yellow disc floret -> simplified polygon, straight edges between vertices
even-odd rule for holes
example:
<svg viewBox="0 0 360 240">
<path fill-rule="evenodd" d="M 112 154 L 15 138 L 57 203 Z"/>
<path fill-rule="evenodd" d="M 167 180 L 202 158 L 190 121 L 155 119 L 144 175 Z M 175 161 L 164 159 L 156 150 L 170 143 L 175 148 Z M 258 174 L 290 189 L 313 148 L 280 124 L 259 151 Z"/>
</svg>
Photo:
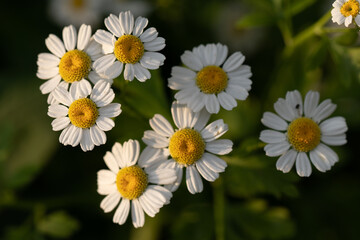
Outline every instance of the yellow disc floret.
<svg viewBox="0 0 360 240">
<path fill-rule="evenodd" d="M 196 79 L 196 83 L 200 90 L 205 93 L 210 94 L 216 94 L 221 92 L 227 87 L 228 81 L 228 77 L 224 70 L 221 68 L 217 66 L 206 66 L 197 73 Z"/>
<path fill-rule="evenodd" d="M 131 35 L 122 35 L 115 43 L 114 50 L 114 54 L 119 61 L 123 63 L 128 63 L 132 64 L 136 63 L 140 60 L 144 53 L 144 46 L 140 39 L 138 37 Z"/>
<path fill-rule="evenodd" d="M 91 59 L 88 54 L 83 51 L 75 49 L 70 51 L 66 52 L 61 59 L 59 65 L 59 72 L 63 80 L 70 83 L 76 82 L 74 81 L 79 81 L 84 78 L 87 77 L 91 69 Z"/>
<path fill-rule="evenodd" d="M 169 149 L 171 157 L 180 164 L 186 166 L 191 165 L 201 158 L 204 152 L 205 148 L 205 143 L 199 132 L 195 130 L 185 128 L 187 129 L 182 129 L 175 132 L 170 139 L 169 145 Z"/>
<path fill-rule="evenodd" d="M 80 98 L 82 99 L 75 100 L 70 106 L 68 112 L 69 118 L 72 124 L 80 128 L 88 128 L 94 125 L 99 114 L 96 104 L 90 99 L 86 98 Z"/>
<path fill-rule="evenodd" d="M 321 132 L 319 127 L 317 123 L 316 123 L 311 119 L 305 117 L 301 117 L 292 121 L 288 128 L 287 133 L 288 140 L 295 150 L 302 152 L 307 152 L 315 148 L 320 142 L 321 136 Z"/>
<path fill-rule="evenodd" d="M 355 18 L 359 13 L 359 2 L 356 0 L 350 0 L 346 2 L 342 5 L 342 6 L 340 10 L 341 14 L 346 17 L 350 16 L 351 15 Z"/>
<path fill-rule="evenodd" d="M 118 173 L 116 178 L 116 182 L 117 188 L 121 195 L 123 197 L 130 200 L 137 198 L 143 193 L 146 188 L 148 184 L 148 179 L 146 174 L 143 169 L 142 169 L 138 166 L 134 165 L 134 166 L 127 167 L 120 169 Z"/>
</svg>

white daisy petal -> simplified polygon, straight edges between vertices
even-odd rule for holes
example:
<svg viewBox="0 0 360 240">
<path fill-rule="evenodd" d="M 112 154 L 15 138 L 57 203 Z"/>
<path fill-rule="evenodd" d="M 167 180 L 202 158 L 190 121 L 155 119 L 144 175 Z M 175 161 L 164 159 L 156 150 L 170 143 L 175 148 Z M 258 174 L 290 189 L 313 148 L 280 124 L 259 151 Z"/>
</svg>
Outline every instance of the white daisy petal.
<svg viewBox="0 0 360 240">
<path fill-rule="evenodd" d="M 134 27 L 133 31 L 133 35 L 137 37 L 138 37 L 142 34 L 144 29 L 147 25 L 148 23 L 148 19 L 140 16 L 136 18 Z"/>
<path fill-rule="evenodd" d="M 201 61 L 200 60 L 193 52 L 189 51 L 185 51 L 183 55 L 181 55 L 181 61 L 188 67 L 193 70 L 198 71 L 199 71 L 204 67 Z"/>
<path fill-rule="evenodd" d="M 137 63 L 133 65 L 134 69 L 134 75 L 140 82 L 144 82 L 148 79 L 150 79 L 151 75 L 149 71 L 138 63 Z"/>
<path fill-rule="evenodd" d="M 203 188 L 203 184 L 199 174 L 195 166 L 191 165 L 186 168 L 186 184 L 189 191 L 189 192 L 193 194 L 202 192 Z"/>
<path fill-rule="evenodd" d="M 152 27 L 153 28 L 149 28 L 144 32 L 140 35 L 140 39 L 143 43 L 153 41 L 158 35 L 158 33 L 156 29 Z"/>
<path fill-rule="evenodd" d="M 332 135 L 328 136 L 324 135 L 321 136 L 321 141 L 331 146 L 339 146 L 343 145 L 347 143 L 346 136 L 345 134 L 341 134 L 337 135 Z"/>
<path fill-rule="evenodd" d="M 183 175 L 183 167 L 181 165 L 177 164 L 176 164 L 175 168 L 176 172 L 176 177 L 177 177 L 175 182 L 174 183 L 169 185 L 165 185 L 169 191 L 174 192 L 178 189 L 181 184 Z M 173 161 L 175 160 L 171 160 L 169 161 Z"/>
<path fill-rule="evenodd" d="M 281 116 L 284 119 L 288 121 L 290 121 L 294 120 L 297 116 L 297 115 L 294 110 L 296 108 L 291 108 L 291 106 L 289 104 L 285 99 L 279 98 L 277 102 L 274 104 L 274 108 L 277 114 Z"/>
<path fill-rule="evenodd" d="M 116 179 L 116 174 L 114 174 L 114 172 L 108 170 L 102 169 L 97 172 L 97 183 L 101 185 L 105 185 L 115 183 Z M 104 158 L 105 160 L 105 157 Z"/>
<path fill-rule="evenodd" d="M 58 102 L 63 104 L 67 106 L 70 106 L 74 100 L 70 94 L 65 88 L 61 87 L 57 87 L 52 93 L 53 93 L 54 97 Z"/>
<path fill-rule="evenodd" d="M 77 49 L 82 50 L 84 50 L 87 46 L 90 41 L 91 35 L 91 26 L 89 25 L 82 24 L 80 27 L 78 35 L 77 44 Z"/>
<path fill-rule="evenodd" d="M 101 195 L 108 195 L 114 192 L 115 191 L 117 191 L 117 188 L 116 183 L 111 183 L 113 184 L 98 184 L 97 192 Z"/>
<path fill-rule="evenodd" d="M 269 144 L 267 144 L 264 148 L 265 151 L 267 156 L 276 157 L 274 156 L 279 156 L 283 154 L 290 148 L 290 143 L 289 145 L 288 141 L 282 141 L 284 142 Z"/>
<path fill-rule="evenodd" d="M 222 119 L 219 119 L 211 123 L 207 126 L 201 131 L 201 135 L 205 142 L 210 142 L 220 137 L 227 132 L 228 128 L 228 125 L 224 123 Z"/>
<path fill-rule="evenodd" d="M 276 168 L 284 173 L 288 173 L 294 165 L 298 152 L 292 149 L 290 149 L 277 160 L 276 164 Z"/>
<path fill-rule="evenodd" d="M 140 146 L 138 141 L 136 140 L 130 140 L 126 142 L 124 142 L 123 147 L 123 152 L 124 160 L 126 161 L 126 165 L 128 166 L 132 166 L 135 165 L 139 157 L 140 151 Z"/>
<path fill-rule="evenodd" d="M 244 100 L 248 97 L 249 93 L 248 92 L 244 87 L 240 86 L 237 84 L 231 84 L 229 83 L 226 89 L 225 88 L 226 93 L 230 94 L 233 98 L 240 100 Z"/>
<path fill-rule="evenodd" d="M 134 65 L 132 64 L 126 64 L 125 66 L 124 75 L 124 79 L 127 80 L 132 81 L 134 78 Z"/>
<path fill-rule="evenodd" d="M 321 103 L 319 105 L 313 112 L 312 116 L 309 116 L 316 122 L 320 122 L 324 119 L 331 115 L 335 110 L 336 109 L 336 105 L 332 103 L 330 99 L 326 99 L 328 100 L 325 100 Z"/>
<path fill-rule="evenodd" d="M 117 103 L 111 103 L 107 105 L 98 109 L 99 111 L 99 115 L 103 116 L 104 117 L 110 118 L 117 117 L 122 112 L 121 108 L 121 104 Z"/>
<path fill-rule="evenodd" d="M 197 112 L 201 111 L 205 106 L 205 98 L 203 94 L 199 92 L 196 92 L 191 98 L 188 103 L 188 106 L 192 111 Z"/>
<path fill-rule="evenodd" d="M 218 173 L 226 171 L 225 170 L 225 169 L 227 166 L 226 162 L 220 158 L 210 153 L 205 152 L 202 157 L 203 160 L 205 165 L 211 170 Z"/>
<path fill-rule="evenodd" d="M 210 118 L 211 114 L 205 109 L 203 109 L 199 112 L 198 119 L 197 117 L 196 122 L 194 126 L 194 129 L 200 132 L 205 126 L 208 122 Z"/>
<path fill-rule="evenodd" d="M 94 35 L 95 42 L 96 41 L 102 45 L 109 48 L 114 48 L 115 37 L 110 32 L 100 29 L 99 30 L 98 29 Z"/>
<path fill-rule="evenodd" d="M 131 205 L 131 213 L 133 226 L 136 228 L 141 227 L 144 225 L 145 219 L 144 212 L 138 199 L 133 199 Z"/>
<path fill-rule="evenodd" d="M 320 152 L 315 149 L 312 151 L 310 151 L 309 156 L 310 154 L 310 159 L 314 166 L 321 172 L 325 172 L 331 169 L 331 164 L 327 159 L 322 156 Z"/>
<path fill-rule="evenodd" d="M 310 176 L 312 171 L 309 159 L 306 153 L 302 152 L 299 152 L 296 159 L 296 169 L 299 176 L 304 177 L 308 177 Z"/>
<path fill-rule="evenodd" d="M 56 75 L 56 76 L 49 80 L 48 80 L 40 86 L 40 90 L 42 94 L 47 94 L 53 91 L 59 84 L 61 80 L 61 76 L 60 75 Z"/>
<path fill-rule="evenodd" d="M 347 27 L 351 24 L 353 19 L 352 16 L 353 15 L 350 15 L 346 17 L 345 20 L 345 26 Z"/>
<path fill-rule="evenodd" d="M 155 52 L 145 52 L 141 59 L 140 60 L 140 64 L 145 68 L 153 70 L 160 68 L 158 67 L 164 64 L 165 57 L 163 54 Z"/>
<path fill-rule="evenodd" d="M 313 112 L 316 108 L 319 102 L 319 100 L 320 96 L 318 92 L 313 91 L 309 91 L 306 95 L 305 97 L 304 104 L 304 113 L 306 117 L 310 117 L 313 116 Z"/>
<path fill-rule="evenodd" d="M 175 182 L 176 178 L 176 173 L 174 169 L 158 169 L 148 174 L 148 182 L 156 184 L 171 184 Z"/>
<path fill-rule="evenodd" d="M 59 131 L 67 127 L 70 123 L 70 119 L 67 117 L 59 117 L 55 119 L 54 119 L 51 124 L 52 126 L 53 131 Z"/>
<path fill-rule="evenodd" d="M 116 59 L 114 54 L 109 54 L 107 55 L 103 55 L 105 56 L 101 57 L 98 59 L 93 63 L 93 67 L 95 70 L 96 71 L 100 73 L 103 73 L 114 64 L 114 62 Z"/>
<path fill-rule="evenodd" d="M 182 104 L 189 104 L 189 102 L 190 98 L 196 94 L 199 94 L 200 92 L 201 91 L 197 88 L 195 88 L 191 86 L 188 88 L 186 88 L 181 90 L 174 95 L 175 99 L 179 101 Z"/>
<path fill-rule="evenodd" d="M 141 153 L 139 157 L 138 164 L 139 166 L 143 168 L 148 167 L 159 161 L 162 161 L 166 159 L 164 155 L 163 156 L 163 151 L 160 149 L 147 146 Z"/>
<path fill-rule="evenodd" d="M 75 48 L 77 37 L 77 33 L 75 27 L 72 25 L 70 25 L 64 28 L 63 29 L 63 38 L 65 47 L 67 51 L 73 50 Z"/>
<path fill-rule="evenodd" d="M 126 161 L 124 156 L 123 155 L 123 147 L 120 143 L 116 142 L 113 146 L 112 148 L 112 152 L 117 162 L 121 169 L 127 166 L 127 161 Z"/>
<path fill-rule="evenodd" d="M 220 104 L 215 94 L 205 94 L 205 106 L 208 112 L 213 114 L 217 114 L 219 112 L 220 108 Z"/>
<path fill-rule="evenodd" d="M 303 106 L 301 94 L 296 90 L 288 92 L 287 91 L 286 97 L 286 101 L 288 104 L 291 110 L 294 112 L 296 118 L 302 116 L 303 112 Z"/>
<path fill-rule="evenodd" d="M 174 132 L 174 130 L 170 123 L 161 115 L 159 114 L 155 114 L 155 116 L 149 121 L 150 125 L 154 131 L 161 135 L 165 137 L 171 137 Z"/>
<path fill-rule="evenodd" d="M 196 77 L 196 73 L 193 71 L 189 69 L 183 67 L 175 66 L 173 68 L 172 66 L 171 74 L 172 76 L 183 79 L 194 80 Z"/>
<path fill-rule="evenodd" d="M 330 165 L 331 166 L 332 166 L 337 162 L 339 161 L 338 155 L 330 148 L 324 144 L 320 143 L 313 151 L 324 161 L 328 162 Z"/>
<path fill-rule="evenodd" d="M 236 100 L 232 96 L 225 92 L 222 92 L 217 95 L 220 105 L 225 109 L 229 111 L 236 107 L 237 105 L 237 104 Z"/>
<path fill-rule="evenodd" d="M 101 201 L 100 206 L 104 211 L 105 213 L 110 212 L 114 209 L 119 202 L 121 197 L 119 193 L 120 192 L 115 191 L 107 196 Z"/>
<path fill-rule="evenodd" d="M 56 56 L 60 58 L 65 54 L 65 48 L 63 43 L 56 35 L 52 34 L 51 33 L 48 37 L 47 39 L 46 37 L 45 43 L 50 52 L 54 54 Z"/>
<path fill-rule="evenodd" d="M 68 113 L 68 108 L 62 105 L 57 104 L 53 104 L 48 107 L 48 114 L 49 116 L 54 118 L 65 117 Z"/>
<path fill-rule="evenodd" d="M 101 145 L 106 143 L 106 137 L 105 133 L 101 130 L 100 129 L 97 125 L 92 125 L 94 126 L 90 127 L 90 136 L 93 143 L 97 146 Z"/>
<path fill-rule="evenodd" d="M 120 12 L 119 17 L 120 22 L 120 26 L 122 30 L 123 34 L 127 34 L 128 35 L 132 33 L 134 25 L 134 18 L 131 12 L 129 11 L 125 11 L 127 12 Z"/>
<path fill-rule="evenodd" d="M 266 143 L 278 143 L 282 142 L 286 140 L 286 135 L 283 133 L 271 130 L 262 130 L 260 134 L 260 140 Z"/>
<path fill-rule="evenodd" d="M 69 90 L 71 95 L 75 100 L 80 98 L 84 98 L 90 95 L 92 90 L 91 84 L 87 80 L 83 79 L 83 80 L 72 83 Z"/>
<path fill-rule="evenodd" d="M 232 150 L 233 143 L 231 140 L 225 139 L 218 139 L 220 140 L 215 140 L 207 143 L 205 148 L 208 152 L 220 155 L 224 155 L 230 153 Z"/>
<path fill-rule="evenodd" d="M 139 199 L 139 203 L 140 203 L 145 213 L 151 217 L 154 217 L 157 212 L 158 214 L 159 209 L 158 206 L 153 206 L 155 205 L 150 202 L 152 201 L 148 199 L 145 194 L 143 194 L 137 199 Z"/>
<path fill-rule="evenodd" d="M 240 52 L 235 52 L 226 60 L 223 66 L 224 71 L 229 72 L 233 71 L 240 67 L 241 65 L 245 60 L 245 56 Z"/>
<path fill-rule="evenodd" d="M 179 102 L 174 101 L 171 108 L 171 112 L 176 126 L 180 129 L 187 128 L 192 128 L 195 124 L 196 123 L 193 119 L 197 118 L 198 113 L 195 113 L 184 104 L 180 104 Z"/>
<path fill-rule="evenodd" d="M 49 79 L 54 77 L 59 76 L 59 69 L 56 65 L 56 67 L 48 68 L 43 68 L 39 67 L 37 72 L 36 76 L 41 79 Z"/>
<path fill-rule="evenodd" d="M 205 65 L 215 65 L 217 52 L 217 49 L 215 44 L 207 44 L 205 47 L 204 51 L 204 55 Z"/>
<path fill-rule="evenodd" d="M 80 144 L 81 148 L 84 152 L 93 150 L 94 146 L 94 144 L 92 140 L 91 141 L 90 130 L 88 129 L 83 129 L 82 140 L 81 138 Z"/>
<path fill-rule="evenodd" d="M 197 161 L 195 165 L 196 165 L 196 168 L 202 177 L 206 180 L 210 182 L 212 182 L 216 180 L 219 176 L 219 173 L 213 171 L 206 166 L 202 160 L 203 159 L 201 159 Z"/>
<path fill-rule="evenodd" d="M 215 45 L 217 50 L 216 55 L 216 60 L 214 64 L 214 65 L 219 66 L 224 62 L 227 56 L 228 52 L 228 47 L 225 45 L 223 45 L 219 43 Z"/>
<path fill-rule="evenodd" d="M 248 78 L 252 77 L 251 67 L 247 65 L 241 65 L 240 67 L 233 71 L 227 73 L 227 74 L 231 81 L 233 78 L 233 80 L 240 81 L 244 79 L 248 79 Z"/>
<path fill-rule="evenodd" d="M 112 152 L 107 151 L 104 157 L 103 156 L 104 161 L 107 166 L 113 173 L 113 174 L 117 174 L 119 170 L 119 167 L 118 162 Z"/>
<path fill-rule="evenodd" d="M 162 148 L 167 147 L 169 143 L 169 139 L 158 134 L 154 131 L 148 130 L 144 132 L 144 135 L 142 139 L 143 142 L 148 145 L 155 148 Z"/>
<path fill-rule="evenodd" d="M 111 79 L 117 78 L 121 73 L 123 69 L 123 63 L 119 61 L 116 61 L 106 69 L 104 73 L 105 76 Z"/>
<path fill-rule="evenodd" d="M 122 35 L 121 28 L 119 20 L 119 18 L 113 14 L 110 14 L 109 17 L 105 18 L 104 22 L 105 24 L 105 25 L 110 32 L 117 37 L 123 36 Z"/>
<path fill-rule="evenodd" d="M 325 135 L 337 135 L 345 133 L 348 129 L 345 119 L 346 118 L 340 117 L 333 117 L 322 122 L 319 126 L 321 130 L 322 136 Z"/>
<path fill-rule="evenodd" d="M 158 51 L 162 50 L 165 46 L 165 39 L 161 37 L 158 37 L 153 40 L 154 41 L 146 42 L 144 44 L 144 49 L 148 51 Z"/>
<path fill-rule="evenodd" d="M 113 217 L 113 221 L 114 223 L 118 223 L 120 225 L 124 224 L 129 214 L 130 210 L 130 200 L 123 198 L 122 199 Z"/>
<path fill-rule="evenodd" d="M 111 119 L 107 117 L 101 116 L 99 116 L 96 121 L 96 124 L 101 130 L 106 131 L 110 131 L 115 125 L 114 121 Z"/>
<path fill-rule="evenodd" d="M 39 55 L 38 53 L 37 65 L 41 68 L 54 68 L 58 66 L 60 62 L 60 58 L 52 54 L 48 53 L 40 53 Z"/>
<path fill-rule="evenodd" d="M 261 121 L 264 125 L 275 130 L 283 131 L 287 129 L 288 125 L 283 119 L 273 113 L 269 112 L 265 112 Z"/>
</svg>

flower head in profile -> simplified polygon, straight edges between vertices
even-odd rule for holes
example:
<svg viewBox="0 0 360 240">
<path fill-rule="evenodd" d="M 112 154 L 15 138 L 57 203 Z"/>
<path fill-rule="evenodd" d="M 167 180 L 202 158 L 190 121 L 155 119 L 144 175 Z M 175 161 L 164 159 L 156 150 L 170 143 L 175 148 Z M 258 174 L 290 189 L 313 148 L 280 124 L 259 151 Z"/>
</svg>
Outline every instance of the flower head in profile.
<svg viewBox="0 0 360 240">
<path fill-rule="evenodd" d="M 177 173 L 177 181 L 173 184 L 167 185 L 168 189 L 175 191 L 179 186 L 181 182 L 183 173 L 183 168 L 186 168 L 186 182 L 189 192 L 193 194 L 202 192 L 203 186 L 201 176 L 208 181 L 213 182 L 219 177 L 219 173 L 223 172 L 227 165 L 225 161 L 215 155 L 224 155 L 231 152 L 233 144 L 231 140 L 223 139 L 217 139 L 228 131 L 228 126 L 221 120 L 216 120 L 205 127 L 211 115 L 205 110 L 195 113 L 184 104 L 173 102 L 171 109 L 174 122 L 177 128 L 175 131 L 169 122 L 161 115 L 157 114 L 150 120 L 150 124 L 153 130 L 146 130 L 142 139 L 148 146 L 157 149 L 163 149 L 165 155 L 170 155 L 171 159 L 165 162 L 161 167 L 168 167 L 175 168 Z"/>
<path fill-rule="evenodd" d="M 97 72 L 102 73 L 107 71 L 107 69 L 112 68 L 116 73 L 115 77 L 119 76 L 124 68 L 124 78 L 131 81 L 135 78 L 142 82 L 146 81 L 151 75 L 148 69 L 157 69 L 163 64 L 165 57 L 163 54 L 156 52 L 162 50 L 165 46 L 165 39 L 161 37 L 158 37 L 158 33 L 155 28 L 151 27 L 144 31 L 144 30 L 148 23 L 147 18 L 137 17 L 135 21 L 131 11 L 120 12 L 119 17 L 112 14 L 104 20 L 108 31 L 98 29 L 94 36 L 95 40 L 101 44 L 105 55 L 94 62 L 94 67 Z"/>
<path fill-rule="evenodd" d="M 54 92 L 54 98 L 56 99 L 56 103 L 50 105 L 48 109 L 48 116 L 55 118 L 51 123 L 54 131 L 62 131 L 59 138 L 60 143 L 76 147 L 79 143 L 83 151 L 89 151 L 93 149 L 95 145 L 98 146 L 106 143 L 106 138 L 105 131 L 111 130 L 115 125 L 114 121 L 111 118 L 118 116 L 121 112 L 121 105 L 118 103 L 112 103 L 115 96 L 114 91 L 110 88 L 110 84 L 104 81 L 98 81 L 92 89 L 90 83 L 87 81 L 82 81 L 76 88 L 75 85 L 71 85 L 69 91 L 62 87 L 57 87 Z"/>
<path fill-rule="evenodd" d="M 102 55 L 101 45 L 99 44 L 91 38 L 91 27 L 87 25 L 82 25 L 77 33 L 74 26 L 70 25 L 63 29 L 63 42 L 55 35 L 51 33 L 45 41 L 47 47 L 51 53 L 39 53 L 37 63 L 38 66 L 37 77 L 47 81 L 40 86 L 41 93 L 46 94 L 50 93 L 48 101 L 50 103 L 54 103 L 52 93 L 58 85 L 67 89 L 69 84 L 73 84 L 76 89 L 78 84 L 89 79 L 94 83 L 98 80 L 97 75 L 91 67 L 94 61 Z"/>
<path fill-rule="evenodd" d="M 122 145 L 119 143 L 115 143 L 111 152 L 107 152 L 103 158 L 109 170 L 105 169 L 99 171 L 97 175 L 98 193 L 106 196 L 102 201 L 100 206 L 105 212 L 109 212 L 117 207 L 112 221 L 121 225 L 125 223 L 131 209 L 132 224 L 136 227 L 143 227 L 145 219 L 144 212 L 153 218 L 159 211 L 162 206 L 169 203 L 172 193 L 161 185 L 173 183 L 176 179 L 176 174 L 174 169 L 166 168 L 159 169 L 153 167 L 154 163 L 166 160 L 159 150 L 147 148 L 139 155 L 140 151 L 139 142 L 135 140 L 129 140 Z"/>
<path fill-rule="evenodd" d="M 236 100 L 244 100 L 248 97 L 248 92 L 251 88 L 252 81 L 249 79 L 252 75 L 250 67 L 243 64 L 245 57 L 241 52 L 236 52 L 227 58 L 228 50 L 227 46 L 219 44 L 210 44 L 197 46 L 191 51 L 186 51 L 181 57 L 182 62 L 187 67 L 182 67 L 176 66 L 172 68 L 171 77 L 168 81 L 168 86 L 174 90 L 180 90 L 175 94 L 175 98 L 181 103 L 186 105 L 195 112 L 198 112 L 204 108 L 210 113 L 218 113 L 221 107 L 229 111 L 238 105 Z"/>
<path fill-rule="evenodd" d="M 280 156 L 276 164 L 277 169 L 285 173 L 289 172 L 295 163 L 298 175 L 304 177 L 310 176 L 312 171 L 310 161 L 319 171 L 324 172 L 330 169 L 338 160 L 338 155 L 330 148 L 326 145 L 335 146 L 343 145 L 347 142 L 345 133 L 348 129 L 344 117 L 334 117 L 324 120 L 328 117 L 335 111 L 336 107 L 329 99 L 325 100 L 319 104 L 319 92 L 309 91 L 306 95 L 303 103 L 302 98 L 299 92 L 296 90 L 287 93 L 285 99 L 281 98 L 274 104 L 275 111 L 279 115 L 269 112 L 265 112 L 261 120 L 263 124 L 274 130 L 263 130 L 260 135 L 260 139 L 267 144 L 264 149 L 267 155 L 273 157 Z"/>
<path fill-rule="evenodd" d="M 347 27 L 353 22 L 353 19 L 359 27 L 360 25 L 360 14 L 359 16 L 360 10 L 360 2 L 357 0 L 336 0 L 333 4 L 332 6 L 334 7 L 331 12 L 332 16 L 332 21 L 337 23 L 338 25 L 345 24 L 346 28 Z"/>
<path fill-rule="evenodd" d="M 105 0 L 101 1 L 97 0 L 50 0 L 48 6 L 49 10 L 49 14 L 52 19 L 61 26 L 72 24 L 77 27 L 84 23 L 94 26 L 98 25 L 101 21 L 101 17 L 106 9 L 107 6 L 111 4 L 110 0 Z"/>
</svg>

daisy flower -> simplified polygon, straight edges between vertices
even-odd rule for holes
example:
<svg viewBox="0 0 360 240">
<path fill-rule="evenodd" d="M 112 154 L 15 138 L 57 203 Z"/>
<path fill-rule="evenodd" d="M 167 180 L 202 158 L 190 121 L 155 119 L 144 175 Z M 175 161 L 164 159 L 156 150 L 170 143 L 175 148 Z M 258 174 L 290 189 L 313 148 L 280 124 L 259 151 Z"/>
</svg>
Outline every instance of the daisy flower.
<svg viewBox="0 0 360 240">
<path fill-rule="evenodd" d="M 344 117 L 334 117 L 324 120 L 336 110 L 336 105 L 332 103 L 330 99 L 325 100 L 319 104 L 319 92 L 310 91 L 306 94 L 305 99 L 303 104 L 301 95 L 297 90 L 287 93 L 285 99 L 281 98 L 274 104 L 274 109 L 278 115 L 270 112 L 265 112 L 261 121 L 266 126 L 274 130 L 263 130 L 260 135 L 260 139 L 267 144 L 264 149 L 267 156 L 275 157 L 280 156 L 276 164 L 277 169 L 285 173 L 289 172 L 295 163 L 298 175 L 304 177 L 310 176 L 312 171 L 310 161 L 319 171 L 324 172 L 330 169 L 338 160 L 338 155 L 330 148 L 326 145 L 335 146 L 343 145 L 347 142 L 345 133 L 348 129 Z"/>
<path fill-rule="evenodd" d="M 115 96 L 114 91 L 110 88 L 110 84 L 104 81 L 98 81 L 92 90 L 90 83 L 82 80 L 76 88 L 75 85 L 71 85 L 69 91 L 61 87 L 56 88 L 54 93 L 57 103 L 50 105 L 48 109 L 48 116 L 55 118 L 51 123 L 54 131 L 62 131 L 59 138 L 60 143 L 76 147 L 79 143 L 83 151 L 89 151 L 93 149 L 94 145 L 98 146 L 106 143 L 106 136 L 104 132 L 112 129 L 115 125 L 114 121 L 111 118 L 118 116 L 121 112 L 121 105 L 118 103 L 111 103 Z"/>
<path fill-rule="evenodd" d="M 131 209 L 132 222 L 135 228 L 142 227 L 145 221 L 144 212 L 153 218 L 159 211 L 162 206 L 169 203 L 172 193 L 160 184 L 170 184 L 176 180 L 176 175 L 175 170 L 169 168 L 157 169 L 151 167 L 155 159 L 159 159 L 159 151 L 153 149 L 147 148 L 139 155 L 140 149 L 138 140 L 129 140 L 122 145 L 119 143 L 115 143 L 111 152 L 107 152 L 103 158 L 109 170 L 102 169 L 97 173 L 98 193 L 106 196 L 101 202 L 100 207 L 106 212 L 110 212 L 118 206 L 113 217 L 113 222 L 121 225 L 125 223 Z M 160 156 L 160 159 L 165 159 Z"/>
<path fill-rule="evenodd" d="M 176 169 L 177 177 L 177 181 L 173 184 L 165 186 L 172 192 L 178 188 L 181 182 L 183 173 L 183 168 L 186 167 L 186 182 L 189 192 L 193 194 L 202 192 L 203 188 L 203 184 L 200 175 L 206 180 L 212 182 L 219 178 L 219 173 L 224 171 L 227 165 L 226 162 L 215 155 L 225 155 L 232 151 L 232 141 L 226 139 L 216 140 L 221 136 L 228 131 L 228 126 L 221 120 L 217 120 L 204 127 L 209 120 L 210 114 L 206 111 L 194 112 L 184 104 L 173 102 L 171 110 L 173 119 L 177 128 L 175 131 L 169 122 L 161 115 L 157 114 L 150 120 L 150 124 L 153 130 L 146 130 L 142 139 L 148 146 L 158 149 L 162 149 L 172 158 L 165 162 L 162 167 L 168 166 Z"/>
<path fill-rule="evenodd" d="M 331 12 L 332 16 L 332 20 L 335 24 L 335 22 L 339 25 L 340 25 L 344 23 L 347 28 L 355 19 L 356 24 L 360 27 L 360 20 L 359 9 L 360 9 L 358 0 L 336 0 L 333 4 L 332 6 L 334 7 Z"/>
<path fill-rule="evenodd" d="M 52 19 L 61 26 L 72 24 L 77 27 L 84 23 L 94 26 L 99 24 L 101 20 L 102 15 L 105 10 L 104 6 L 109 5 L 110 1 L 88 0 L 51 0 L 48 5 L 49 9 L 49 14 Z"/>
<path fill-rule="evenodd" d="M 105 55 L 94 62 L 94 67 L 97 72 L 101 73 L 105 72 L 109 68 L 118 69 L 118 77 L 121 73 L 124 67 L 124 78 L 131 81 L 135 78 L 142 82 L 146 81 L 151 75 L 148 69 L 158 69 L 163 63 L 165 59 L 165 56 L 157 52 L 165 47 L 165 39 L 161 37 L 158 37 L 158 33 L 155 28 L 148 28 L 145 32 L 144 29 L 148 23 L 147 19 L 139 16 L 135 21 L 131 11 L 120 12 L 119 17 L 112 14 L 104 20 L 105 25 L 109 31 L 101 30 L 97 30 L 94 36 L 95 40 L 101 44 Z"/>
<path fill-rule="evenodd" d="M 250 67 L 243 64 L 245 57 L 239 52 L 235 52 L 226 60 L 228 52 L 227 46 L 219 44 L 210 44 L 197 46 L 191 51 L 186 51 L 181 57 L 183 64 L 188 68 L 176 66 L 172 68 L 171 77 L 168 81 L 168 86 L 174 90 L 180 90 L 174 96 L 180 103 L 185 104 L 195 112 L 198 112 L 204 108 L 210 113 L 218 113 L 221 105 L 225 110 L 230 110 L 237 106 L 237 100 L 244 100 L 248 97 L 248 92 L 251 88 L 252 81 L 249 79 L 252 75 Z"/>
<path fill-rule="evenodd" d="M 78 36 L 74 26 L 70 25 L 63 29 L 63 42 L 55 34 L 50 34 L 48 38 L 45 41 L 47 47 L 51 53 L 39 53 L 37 63 L 38 66 L 37 77 L 47 81 L 40 86 L 41 93 L 46 94 L 50 93 L 48 102 L 53 103 L 53 97 L 51 93 L 56 87 L 60 85 L 66 89 L 71 82 L 76 88 L 80 82 L 88 80 L 93 75 L 91 67 L 94 60 L 100 57 L 102 54 L 101 46 L 95 41 L 91 39 L 91 27 L 87 25 L 83 25 L 80 27 Z"/>
</svg>

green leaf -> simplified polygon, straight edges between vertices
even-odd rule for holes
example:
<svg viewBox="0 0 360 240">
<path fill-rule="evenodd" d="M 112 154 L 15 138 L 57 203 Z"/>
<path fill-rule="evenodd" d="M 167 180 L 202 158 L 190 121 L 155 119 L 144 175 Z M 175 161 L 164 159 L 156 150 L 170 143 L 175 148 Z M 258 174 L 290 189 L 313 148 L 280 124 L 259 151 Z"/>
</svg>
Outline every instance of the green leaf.
<svg viewBox="0 0 360 240">
<path fill-rule="evenodd" d="M 236 26 L 237 29 L 252 28 L 252 27 L 269 26 L 275 23 L 275 19 L 273 15 L 268 14 L 265 12 L 254 12 L 243 17 L 237 21 L 235 26 Z"/>
<path fill-rule="evenodd" d="M 287 5 L 285 11 L 285 15 L 291 17 L 301 12 L 312 5 L 317 1 L 315 0 L 293 0 L 288 4 Z"/>
<path fill-rule="evenodd" d="M 338 35 L 339 36 L 334 37 L 334 41 L 338 44 L 340 45 L 349 46 L 355 44 L 359 36 L 358 29 L 356 28 L 351 28 L 347 29 L 344 29 L 346 30 Z"/>
<path fill-rule="evenodd" d="M 59 238 L 67 238 L 71 236 L 75 231 L 79 229 L 79 222 L 65 212 L 61 211 L 56 211 L 42 218 L 37 224 L 37 230 L 42 233 L 49 236 Z"/>
<path fill-rule="evenodd" d="M 229 222 L 232 222 L 228 226 L 230 238 L 233 239 L 238 239 L 242 237 L 244 239 L 278 239 L 289 238 L 293 236 L 295 232 L 295 228 L 294 224 L 291 220 L 287 209 L 283 207 L 270 207 L 265 200 L 260 199 L 256 199 L 243 203 L 234 204 L 229 206 Z"/>
</svg>

